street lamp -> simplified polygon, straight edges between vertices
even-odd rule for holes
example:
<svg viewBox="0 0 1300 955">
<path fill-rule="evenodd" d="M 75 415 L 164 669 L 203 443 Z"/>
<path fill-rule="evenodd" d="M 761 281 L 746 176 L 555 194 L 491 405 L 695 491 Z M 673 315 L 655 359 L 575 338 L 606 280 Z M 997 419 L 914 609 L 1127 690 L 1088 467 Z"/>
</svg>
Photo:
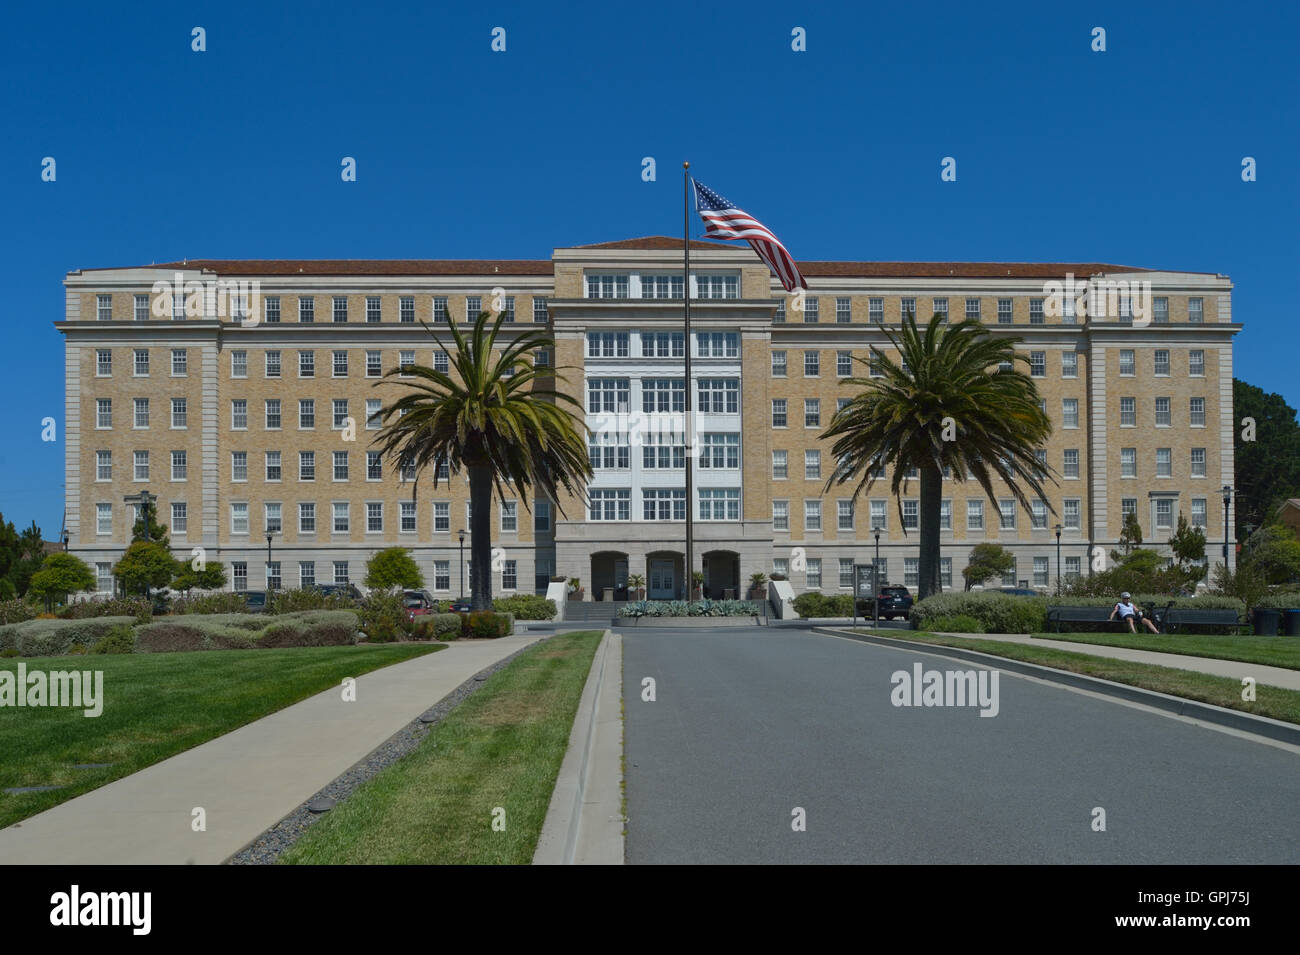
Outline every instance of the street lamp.
<svg viewBox="0 0 1300 955">
<path fill-rule="evenodd" d="M 878 618 L 879 604 L 880 582 L 879 578 L 880 572 L 880 560 L 879 556 L 880 538 L 880 533 L 877 528 L 874 532 L 875 548 L 875 561 L 873 572 L 874 583 L 876 592 L 873 596 L 873 627 L 878 627 L 879 617 Z"/>
<path fill-rule="evenodd" d="M 1229 542 L 1229 509 L 1232 497 L 1233 488 L 1229 485 L 1225 485 L 1222 490 L 1224 509 L 1224 541 L 1222 550 L 1225 569 L 1226 570 L 1228 566 Z"/>
<path fill-rule="evenodd" d="M 268 529 L 266 533 L 267 549 L 266 583 L 268 592 L 274 589 L 271 584 L 272 543 L 273 531 Z"/>
<path fill-rule="evenodd" d="M 460 548 L 460 599 L 464 601 L 464 577 L 465 573 L 464 550 L 464 544 L 466 535 L 466 531 L 462 528 L 458 533 Z"/>
<path fill-rule="evenodd" d="M 1058 522 L 1054 527 L 1056 540 L 1057 562 L 1057 590 L 1058 596 L 1061 592 L 1061 554 L 1060 550 L 1063 525 Z"/>
<path fill-rule="evenodd" d="M 69 550 L 70 535 L 69 531 L 65 528 L 62 533 L 62 539 L 63 549 L 65 553 Z"/>
</svg>

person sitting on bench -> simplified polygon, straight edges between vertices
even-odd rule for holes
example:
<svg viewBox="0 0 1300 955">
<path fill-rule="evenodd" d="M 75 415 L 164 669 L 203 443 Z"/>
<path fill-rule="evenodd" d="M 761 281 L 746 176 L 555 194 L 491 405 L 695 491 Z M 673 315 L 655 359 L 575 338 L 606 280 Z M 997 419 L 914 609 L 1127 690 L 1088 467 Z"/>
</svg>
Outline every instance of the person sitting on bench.
<svg viewBox="0 0 1300 955">
<path fill-rule="evenodd" d="M 1125 592 L 1120 595 L 1120 600 L 1114 607 L 1108 620 L 1112 621 L 1118 618 L 1124 621 L 1131 633 L 1136 633 L 1135 620 L 1139 620 L 1154 634 L 1159 635 L 1160 631 L 1150 619 L 1144 615 L 1140 609 L 1133 604 L 1130 593 Z"/>
</svg>

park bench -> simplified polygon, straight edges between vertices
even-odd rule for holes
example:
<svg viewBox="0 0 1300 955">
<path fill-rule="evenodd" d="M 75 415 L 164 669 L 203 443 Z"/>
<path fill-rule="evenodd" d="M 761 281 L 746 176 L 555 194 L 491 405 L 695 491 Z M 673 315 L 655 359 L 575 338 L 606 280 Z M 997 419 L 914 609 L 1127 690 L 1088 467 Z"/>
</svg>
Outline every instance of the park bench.
<svg viewBox="0 0 1300 955">
<path fill-rule="evenodd" d="M 1236 610 L 1227 609 L 1179 608 L 1173 607 L 1167 613 L 1167 626 L 1161 628 L 1170 633 L 1176 632 L 1180 627 L 1193 626 L 1221 627 L 1231 631 L 1241 626 L 1241 621 Z"/>
<path fill-rule="evenodd" d="M 1047 621 L 1049 625 L 1055 624 L 1056 632 L 1061 632 L 1062 624 L 1081 623 L 1099 624 L 1107 622 L 1112 609 L 1108 607 L 1088 607 L 1052 606 L 1047 608 Z"/>
<path fill-rule="evenodd" d="M 1178 608 L 1171 605 L 1151 609 L 1150 617 L 1162 633 L 1174 633 L 1180 627 L 1197 626 L 1221 627 L 1232 630 L 1240 626 L 1241 622 L 1236 611 L 1228 609 Z M 1113 607 L 1087 607 L 1053 606 L 1047 609 L 1047 621 L 1049 625 L 1055 624 L 1055 632 L 1061 632 L 1063 624 L 1103 624 L 1109 621 L 1114 628 L 1126 629 L 1122 619 L 1109 620 Z"/>
</svg>

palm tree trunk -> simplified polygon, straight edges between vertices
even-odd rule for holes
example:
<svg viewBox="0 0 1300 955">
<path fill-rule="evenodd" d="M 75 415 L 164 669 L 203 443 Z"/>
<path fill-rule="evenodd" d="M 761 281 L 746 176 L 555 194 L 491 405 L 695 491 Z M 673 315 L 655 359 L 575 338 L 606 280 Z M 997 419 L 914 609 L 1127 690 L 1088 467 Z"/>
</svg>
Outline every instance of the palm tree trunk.
<svg viewBox="0 0 1300 955">
<path fill-rule="evenodd" d="M 470 482 L 471 516 L 470 528 L 471 536 L 471 604 L 473 610 L 490 610 L 492 605 L 491 590 L 492 569 L 491 562 L 492 544 L 491 525 L 492 475 L 490 465 L 471 465 L 467 468 Z"/>
<path fill-rule="evenodd" d="M 929 466 L 920 468 L 919 533 L 919 558 L 918 601 L 941 591 L 940 570 L 940 529 L 942 494 L 942 474 L 938 467 Z"/>
</svg>

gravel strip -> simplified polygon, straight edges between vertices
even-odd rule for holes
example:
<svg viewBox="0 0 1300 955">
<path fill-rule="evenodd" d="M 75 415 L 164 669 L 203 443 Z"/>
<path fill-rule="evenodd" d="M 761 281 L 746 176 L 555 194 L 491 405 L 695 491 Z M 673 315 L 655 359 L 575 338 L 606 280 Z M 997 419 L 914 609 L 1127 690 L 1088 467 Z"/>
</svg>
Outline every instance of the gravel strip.
<svg viewBox="0 0 1300 955">
<path fill-rule="evenodd" d="M 337 778 L 306 800 L 294 811 L 225 862 L 232 865 L 257 865 L 274 864 L 280 855 L 296 842 L 306 830 L 326 813 L 313 813 L 307 807 L 318 800 L 329 799 L 340 804 L 361 784 L 371 779 L 387 767 L 416 749 L 432 727 L 443 720 L 452 710 L 483 685 L 487 678 L 505 667 L 522 653 L 549 640 L 549 635 L 475 674 Z"/>
</svg>

